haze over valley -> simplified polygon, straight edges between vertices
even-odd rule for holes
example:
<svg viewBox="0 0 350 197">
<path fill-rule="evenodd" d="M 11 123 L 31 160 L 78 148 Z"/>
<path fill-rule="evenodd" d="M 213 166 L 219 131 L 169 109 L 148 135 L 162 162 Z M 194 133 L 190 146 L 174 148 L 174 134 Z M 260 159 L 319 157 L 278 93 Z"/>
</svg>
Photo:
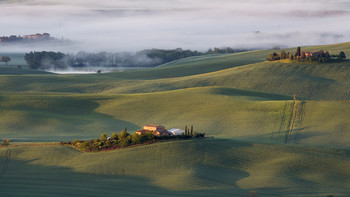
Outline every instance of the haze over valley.
<svg viewBox="0 0 350 197">
<path fill-rule="evenodd" d="M 0 2 L 0 23 L 4 27 L 0 30 L 2 35 L 19 35 L 45 32 L 49 32 L 53 37 L 67 39 L 77 42 L 73 45 L 60 46 L 22 47 L 1 47 L 0 51 L 23 52 L 28 52 L 32 50 L 40 50 L 68 52 L 77 52 L 82 50 L 96 52 L 105 51 L 109 52 L 132 51 L 155 48 L 168 49 L 179 48 L 203 51 L 215 47 L 226 47 L 252 49 L 266 49 L 276 47 L 290 47 L 302 45 L 314 45 L 340 43 L 350 40 L 350 27 L 346 24 L 350 17 L 350 5 L 347 1 L 337 0 L 333 1 L 319 0 L 297 0 L 293 1 L 279 0 L 266 0 L 262 1 L 254 0 L 244 1 L 230 0 L 210 1 L 194 0 L 190 1 L 178 0 L 171 1 L 155 0 L 138 0 L 134 1 L 122 0 L 118 1 L 102 0 L 97 2 L 92 0 L 83 1 L 53 0 L 25 0 L 21 1 L 8 0 Z"/>
</svg>

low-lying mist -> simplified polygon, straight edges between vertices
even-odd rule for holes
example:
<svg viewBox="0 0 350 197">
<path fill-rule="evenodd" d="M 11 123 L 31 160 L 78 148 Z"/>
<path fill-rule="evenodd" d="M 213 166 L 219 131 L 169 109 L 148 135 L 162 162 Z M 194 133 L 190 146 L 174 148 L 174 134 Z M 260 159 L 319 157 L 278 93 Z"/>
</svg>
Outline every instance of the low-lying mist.
<svg viewBox="0 0 350 197">
<path fill-rule="evenodd" d="M 102 73 L 119 72 L 123 72 L 126 70 L 139 69 L 139 67 L 86 67 L 80 68 L 72 67 L 68 67 L 64 69 L 55 69 L 53 68 L 45 70 L 48 72 L 59 74 L 97 74 Z"/>
<path fill-rule="evenodd" d="M 205 52 L 201 52 L 189 50 L 184 50 L 180 48 L 171 50 L 157 49 L 151 49 L 134 52 L 101 52 L 97 53 L 81 51 L 75 54 L 68 54 L 60 52 L 46 51 L 37 51 L 25 53 L 24 58 L 26 62 L 31 69 L 40 69 L 52 72 L 61 73 L 87 73 L 120 72 L 124 70 L 139 67 L 145 68 L 146 67 L 153 67 L 176 60 L 188 57 L 210 54 L 231 53 L 241 52 L 242 50 L 227 47 L 225 48 L 217 48 L 211 49 Z"/>
<path fill-rule="evenodd" d="M 204 51 L 209 48 L 229 46 L 233 48 L 257 48 L 288 47 L 292 46 L 328 44 L 350 41 L 350 26 L 346 24 L 350 18 L 350 3 L 342 0 L 331 1 L 327 0 L 249 0 L 245 1 L 231 0 L 220 0 L 216 1 L 202 0 L 193 0 L 189 1 L 181 0 L 166 1 L 160 0 L 101 0 L 97 1 L 93 0 L 28 0 L 14 1 L 0 1 L 0 24 L 2 25 L 0 35 L 20 35 L 41 32 L 49 32 L 53 37 L 72 40 L 75 44 L 65 45 L 16 46 L 6 47 L 0 47 L 0 51 L 13 52 L 45 51 L 77 52 L 81 50 L 92 52 L 107 51 L 115 52 L 130 51 L 136 51 L 149 48 L 173 49 L 178 47 L 195 50 Z"/>
</svg>

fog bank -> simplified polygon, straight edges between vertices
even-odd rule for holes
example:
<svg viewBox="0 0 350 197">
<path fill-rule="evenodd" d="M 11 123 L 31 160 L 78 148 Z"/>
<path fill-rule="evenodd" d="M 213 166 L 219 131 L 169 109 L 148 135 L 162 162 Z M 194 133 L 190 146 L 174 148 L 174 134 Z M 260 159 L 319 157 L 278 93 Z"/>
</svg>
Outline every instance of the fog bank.
<svg viewBox="0 0 350 197">
<path fill-rule="evenodd" d="M 38 46 L 34 49 L 51 50 L 69 52 L 76 52 L 80 50 L 91 51 L 133 51 L 151 48 L 173 49 L 178 47 L 196 50 L 206 50 L 211 47 L 258 48 L 285 47 L 301 45 L 312 45 L 336 43 L 350 41 L 350 26 L 347 24 L 350 18 L 350 2 L 339 0 L 330 1 L 322 0 L 247 0 L 243 2 L 236 0 L 220 0 L 216 1 L 202 0 L 175 0 L 171 1 L 163 0 L 101 0 L 97 1 L 93 0 L 2 0 L 0 4 L 0 20 L 1 28 L 0 35 L 18 35 L 48 32 L 54 37 L 68 39 L 76 42 L 68 46 Z M 25 47 L 21 46 L 17 47 L 13 46 L 2 50 L 8 50 L 28 52 L 33 46 Z"/>
</svg>

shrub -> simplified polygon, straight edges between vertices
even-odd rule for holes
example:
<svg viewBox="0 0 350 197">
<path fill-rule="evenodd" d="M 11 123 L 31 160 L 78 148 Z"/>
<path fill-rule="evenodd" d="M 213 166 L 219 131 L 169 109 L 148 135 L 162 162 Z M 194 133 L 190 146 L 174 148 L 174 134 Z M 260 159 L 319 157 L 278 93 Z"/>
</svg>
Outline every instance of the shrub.
<svg viewBox="0 0 350 197">
<path fill-rule="evenodd" d="M 123 139 L 129 136 L 131 134 L 127 133 L 126 129 L 125 129 L 120 133 L 119 138 L 119 139 Z"/>
<path fill-rule="evenodd" d="M 132 140 L 132 144 L 140 144 L 141 143 L 142 135 L 138 135 L 137 133 L 134 133 L 131 138 Z"/>
<path fill-rule="evenodd" d="M 5 146 L 6 146 L 10 144 L 10 140 L 6 138 L 3 138 L 3 140 L 2 145 Z"/>
<path fill-rule="evenodd" d="M 75 145 L 80 141 L 78 139 L 74 139 L 72 143 L 74 145 Z"/>
<path fill-rule="evenodd" d="M 118 140 L 118 133 L 114 133 L 111 135 L 111 139 L 114 140 Z"/>
<path fill-rule="evenodd" d="M 101 142 L 102 141 L 106 141 L 108 137 L 106 133 L 103 133 L 100 137 Z"/>
<path fill-rule="evenodd" d="M 120 147 L 125 147 L 131 145 L 131 143 L 130 136 L 123 138 L 120 140 L 119 139 L 119 143 L 118 143 Z"/>
</svg>

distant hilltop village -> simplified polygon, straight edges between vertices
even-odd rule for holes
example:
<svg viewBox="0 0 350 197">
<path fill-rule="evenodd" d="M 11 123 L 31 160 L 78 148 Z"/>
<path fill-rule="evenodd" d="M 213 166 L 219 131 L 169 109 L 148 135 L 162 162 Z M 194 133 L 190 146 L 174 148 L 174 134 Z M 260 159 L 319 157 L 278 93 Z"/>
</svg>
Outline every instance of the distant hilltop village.
<svg viewBox="0 0 350 197">
<path fill-rule="evenodd" d="M 40 41 L 49 40 L 53 40 L 56 38 L 51 37 L 49 33 L 44 33 L 42 34 L 38 33 L 36 34 L 27 35 L 19 36 L 14 35 L 8 36 L 4 36 L 0 37 L 0 43 L 4 43 L 21 42 L 25 42 Z"/>
</svg>

